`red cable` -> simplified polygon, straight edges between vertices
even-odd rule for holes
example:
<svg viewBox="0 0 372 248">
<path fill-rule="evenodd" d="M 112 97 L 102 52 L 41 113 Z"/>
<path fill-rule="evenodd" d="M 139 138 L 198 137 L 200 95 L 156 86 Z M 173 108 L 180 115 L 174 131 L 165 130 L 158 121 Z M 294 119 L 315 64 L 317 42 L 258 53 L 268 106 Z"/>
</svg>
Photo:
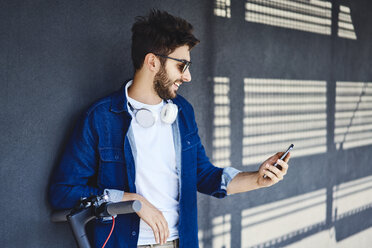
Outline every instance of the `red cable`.
<svg viewBox="0 0 372 248">
<path fill-rule="evenodd" d="M 103 248 L 104 248 L 110 237 L 113 231 L 115 224 L 115 219 L 112 215 L 113 222 L 112 225 L 111 230 L 105 242 L 102 247 Z"/>
</svg>

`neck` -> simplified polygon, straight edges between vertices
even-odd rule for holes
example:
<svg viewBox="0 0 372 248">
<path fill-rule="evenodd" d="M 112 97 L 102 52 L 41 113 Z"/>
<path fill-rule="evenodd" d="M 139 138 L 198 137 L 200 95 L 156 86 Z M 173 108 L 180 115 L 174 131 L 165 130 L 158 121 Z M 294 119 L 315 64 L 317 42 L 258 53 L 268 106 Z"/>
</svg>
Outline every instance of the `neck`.
<svg viewBox="0 0 372 248">
<path fill-rule="evenodd" d="M 144 73 L 138 72 L 136 72 L 134 76 L 132 85 L 128 88 L 128 96 L 135 100 L 145 104 L 151 105 L 155 105 L 160 103 L 162 100 L 155 91 L 153 85 L 153 77 L 144 75 Z"/>
</svg>

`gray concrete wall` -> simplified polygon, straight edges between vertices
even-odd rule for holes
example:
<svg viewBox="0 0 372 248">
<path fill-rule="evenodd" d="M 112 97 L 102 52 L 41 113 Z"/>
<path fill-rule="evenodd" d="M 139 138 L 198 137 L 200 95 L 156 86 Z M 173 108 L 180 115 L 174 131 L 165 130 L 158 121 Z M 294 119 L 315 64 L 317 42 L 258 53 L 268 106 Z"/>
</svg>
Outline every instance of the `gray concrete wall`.
<svg viewBox="0 0 372 248">
<path fill-rule="evenodd" d="M 200 134 L 209 156 L 219 166 L 231 165 L 242 170 L 255 170 L 263 157 L 284 149 L 291 143 L 296 144 L 286 179 L 274 187 L 231 196 L 221 201 L 199 194 L 199 233 L 201 247 L 276 247 L 281 246 L 308 247 L 366 247 L 371 242 L 372 208 L 371 176 L 372 116 L 371 23 L 371 3 L 367 1 L 337 1 L 330 7 L 295 1 L 280 1 L 270 7 L 266 1 L 256 1 L 261 7 L 250 11 L 246 4 L 254 1 L 233 1 L 225 9 L 230 11 L 230 17 L 221 16 L 222 12 L 214 11 L 221 6 L 211 1 L 2 1 L 0 11 L 0 38 L 1 124 L 0 161 L 2 221 L 0 225 L 0 242 L 3 247 L 74 247 L 74 242 L 67 224 L 52 224 L 49 219 L 51 211 L 46 194 L 52 169 L 57 165 L 65 144 L 78 117 L 92 102 L 120 87 L 133 73 L 130 57 L 130 29 L 135 16 L 145 14 L 151 8 L 163 9 L 186 19 L 194 25 L 195 33 L 201 42 L 192 52 L 192 83 L 183 85 L 179 92 L 194 105 Z M 351 29 L 356 35 L 356 40 L 338 36 L 340 5 L 350 7 Z M 308 16 L 324 15 L 318 24 L 329 34 L 316 33 L 308 27 L 315 21 Z M 255 22 L 245 20 L 246 12 L 262 15 Z M 217 98 L 218 93 L 228 100 L 222 104 Z M 271 18 L 286 15 L 279 21 Z M 219 122 L 220 115 L 229 121 Z M 218 84 L 227 91 L 220 93 Z M 317 7 L 320 14 L 314 13 L 313 7 Z M 287 23 L 287 27 L 280 26 L 280 22 Z M 269 7 L 268 14 L 261 14 Z"/>
</svg>

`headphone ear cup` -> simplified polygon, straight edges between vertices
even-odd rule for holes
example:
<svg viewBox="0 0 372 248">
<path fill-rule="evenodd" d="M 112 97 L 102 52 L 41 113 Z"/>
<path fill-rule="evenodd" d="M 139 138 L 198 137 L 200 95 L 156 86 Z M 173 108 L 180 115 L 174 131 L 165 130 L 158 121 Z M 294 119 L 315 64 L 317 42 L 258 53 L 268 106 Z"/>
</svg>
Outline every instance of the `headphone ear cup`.
<svg viewBox="0 0 372 248">
<path fill-rule="evenodd" d="M 150 110 L 143 108 L 141 109 L 139 109 L 135 115 L 136 120 L 139 125 L 145 128 L 149 128 L 149 127 L 153 126 L 156 120 L 155 116 L 153 114 Z"/>
<path fill-rule="evenodd" d="M 162 108 L 161 113 L 161 119 L 164 123 L 171 124 L 176 120 L 178 113 L 178 108 L 176 104 L 170 103 L 168 103 Z"/>
</svg>

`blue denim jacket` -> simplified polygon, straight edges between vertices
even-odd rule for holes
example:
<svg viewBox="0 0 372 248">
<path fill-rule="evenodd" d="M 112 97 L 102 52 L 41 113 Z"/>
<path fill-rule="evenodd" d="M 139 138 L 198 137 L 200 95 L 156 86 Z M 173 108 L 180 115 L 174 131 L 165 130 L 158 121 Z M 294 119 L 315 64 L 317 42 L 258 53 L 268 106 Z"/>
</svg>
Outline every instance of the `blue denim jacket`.
<svg viewBox="0 0 372 248">
<path fill-rule="evenodd" d="M 58 209 L 66 209 L 74 207 L 81 197 L 102 194 L 105 189 L 115 189 L 135 193 L 135 169 L 134 158 L 131 144 L 130 125 L 132 118 L 128 112 L 125 94 L 125 85 L 120 90 L 98 101 L 88 109 L 76 127 L 68 144 L 58 167 L 54 175 L 50 189 L 50 201 L 53 208 Z M 178 157 L 177 164 L 180 176 L 179 215 L 179 227 L 180 247 L 198 247 L 197 204 L 197 191 L 219 198 L 226 197 L 226 186 L 238 172 L 215 167 L 210 162 L 201 143 L 192 106 L 181 95 L 172 100 L 179 108 L 177 120 L 173 125 L 176 153 Z M 137 246 L 139 227 L 139 218 L 137 214 L 120 215 L 116 218 L 115 229 L 106 247 L 124 248 Z M 110 231 L 112 221 L 95 220 L 91 229 L 90 241 L 94 247 L 101 247 Z"/>
</svg>

